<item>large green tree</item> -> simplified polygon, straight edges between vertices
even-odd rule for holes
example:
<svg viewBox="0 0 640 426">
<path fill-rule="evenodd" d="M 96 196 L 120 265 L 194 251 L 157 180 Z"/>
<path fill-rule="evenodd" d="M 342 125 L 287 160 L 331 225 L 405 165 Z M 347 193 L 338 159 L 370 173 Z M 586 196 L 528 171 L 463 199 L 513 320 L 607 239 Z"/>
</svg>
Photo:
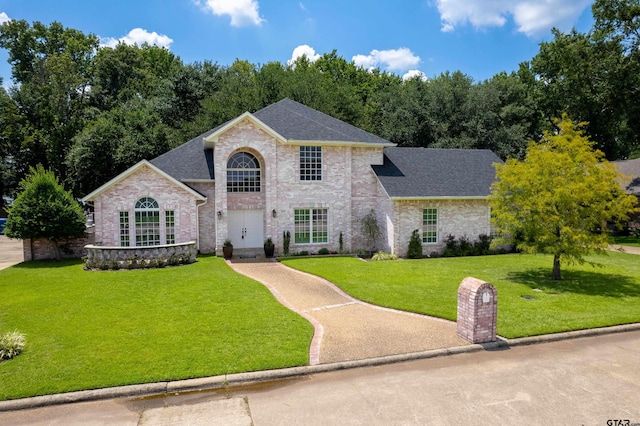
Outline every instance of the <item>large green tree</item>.
<svg viewBox="0 0 640 426">
<path fill-rule="evenodd" d="M 616 166 L 605 160 L 603 152 L 593 149 L 593 144 L 573 122 L 566 118 L 557 123 L 559 133 L 546 133 L 539 143 L 532 142 L 523 161 L 511 159 L 502 165 L 496 165 L 497 179 L 493 185 L 490 200 L 494 223 L 499 233 L 507 237 L 499 238 L 497 243 L 512 242 L 521 250 L 531 253 L 553 254 L 552 280 L 561 279 L 561 262 L 582 263 L 590 252 L 603 252 L 609 244 L 607 223 L 618 224 L 627 219 L 629 214 L 634 211 L 637 201 L 635 197 L 625 194 L 620 183 L 622 179 Z"/>
<path fill-rule="evenodd" d="M 91 83 L 91 66 L 98 44 L 98 37 L 94 35 L 86 35 L 77 30 L 68 28 L 57 22 L 46 25 L 35 21 L 32 26 L 23 20 L 11 20 L 0 25 L 0 47 L 7 50 L 12 69 L 12 76 L 15 84 L 9 91 L 12 100 L 18 108 L 22 121 L 19 152 L 17 158 L 22 164 L 20 168 L 25 173 L 29 166 L 43 164 L 56 172 L 59 176 L 64 177 L 66 172 L 65 157 L 71 143 L 71 139 L 84 127 Z"/>
<path fill-rule="evenodd" d="M 57 259 L 61 258 L 60 240 L 82 236 L 85 230 L 85 218 L 82 210 L 70 192 L 65 190 L 53 172 L 45 169 L 41 164 L 35 168 L 31 168 L 30 173 L 19 183 L 23 190 L 18 195 L 10 209 L 6 226 L 5 233 L 9 238 L 26 239 L 32 239 L 45 238 L 53 244 Z"/>
</svg>

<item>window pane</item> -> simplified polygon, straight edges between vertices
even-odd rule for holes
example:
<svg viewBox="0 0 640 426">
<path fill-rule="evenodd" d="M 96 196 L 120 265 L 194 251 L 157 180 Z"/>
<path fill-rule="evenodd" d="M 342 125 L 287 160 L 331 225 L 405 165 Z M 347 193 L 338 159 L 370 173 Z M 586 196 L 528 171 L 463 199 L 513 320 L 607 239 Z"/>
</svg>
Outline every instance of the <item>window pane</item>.
<svg viewBox="0 0 640 426">
<path fill-rule="evenodd" d="M 168 209 L 165 213 L 166 240 L 166 244 L 175 244 L 175 218 L 174 211 Z"/>
<path fill-rule="evenodd" d="M 310 243 L 310 209 L 295 209 L 294 212 L 294 242 L 299 244 L 300 243 Z"/>
<path fill-rule="evenodd" d="M 120 246 L 126 247 L 130 246 L 129 222 L 129 212 L 125 211 L 120 211 L 119 214 L 120 238 Z"/>
<path fill-rule="evenodd" d="M 313 209 L 313 221 L 312 225 L 313 233 L 313 243 L 326 243 L 328 240 L 328 228 L 327 213 L 327 209 Z"/>
<path fill-rule="evenodd" d="M 322 152 L 321 147 L 313 146 L 300 146 L 300 180 L 307 181 L 317 181 L 322 180 Z"/>
<path fill-rule="evenodd" d="M 141 199 L 136 203 L 135 214 L 135 232 L 136 246 L 141 246 L 160 245 L 160 215 L 157 202 L 151 198 L 146 197 Z"/>
<path fill-rule="evenodd" d="M 252 154 L 245 152 L 238 152 L 231 157 L 227 164 L 227 192 L 261 192 L 261 174 L 259 162 Z"/>
<path fill-rule="evenodd" d="M 437 229 L 438 229 L 437 219 L 438 215 L 436 208 L 429 208 L 423 210 L 423 232 L 422 237 L 423 243 L 437 243 L 438 241 Z"/>
</svg>

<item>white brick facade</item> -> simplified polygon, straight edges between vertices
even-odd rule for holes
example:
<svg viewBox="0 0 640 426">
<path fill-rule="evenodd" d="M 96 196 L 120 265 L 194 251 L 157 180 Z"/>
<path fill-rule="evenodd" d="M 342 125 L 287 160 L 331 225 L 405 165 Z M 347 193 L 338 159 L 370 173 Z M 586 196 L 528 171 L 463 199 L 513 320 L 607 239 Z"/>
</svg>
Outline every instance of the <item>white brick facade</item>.
<svg viewBox="0 0 640 426">
<path fill-rule="evenodd" d="M 151 166 L 144 165 L 115 179 L 93 195 L 95 209 L 96 243 L 108 246 L 120 246 L 120 232 L 119 211 L 129 211 L 131 244 L 135 246 L 134 205 L 141 197 L 151 197 L 157 201 L 160 209 L 160 243 L 165 244 L 164 211 L 174 210 L 176 244 L 195 240 L 200 253 L 221 253 L 224 240 L 235 238 L 238 244 L 236 215 L 245 211 L 258 212 L 262 218 L 258 235 L 273 238 L 277 254 L 281 254 L 283 246 L 282 235 L 284 230 L 291 233 L 290 251 L 316 252 L 323 247 L 337 252 L 341 233 L 345 252 L 368 248 L 361 231 L 361 221 L 371 210 L 375 210 L 381 232 L 375 248 L 405 256 L 413 229 L 422 230 L 423 208 L 436 208 L 438 212 L 438 243 L 423 245 L 423 255 L 442 250 L 444 238 L 449 234 L 474 240 L 481 234 L 490 234 L 488 202 L 483 199 L 391 200 L 370 166 L 383 164 L 383 146 L 335 142 L 327 143 L 320 141 L 307 144 L 322 147 L 322 179 L 318 181 L 301 181 L 300 176 L 300 147 L 304 142 L 284 142 L 248 115 L 216 134 L 213 140 L 202 139 L 203 147 L 213 147 L 214 179 L 179 182 Z M 227 162 L 232 155 L 240 151 L 252 154 L 260 163 L 261 183 L 259 192 L 227 193 Z M 294 209 L 328 209 L 328 242 L 319 244 L 296 244 L 294 237 Z M 261 237 L 259 242 L 252 241 L 253 247 L 262 247 Z"/>
</svg>

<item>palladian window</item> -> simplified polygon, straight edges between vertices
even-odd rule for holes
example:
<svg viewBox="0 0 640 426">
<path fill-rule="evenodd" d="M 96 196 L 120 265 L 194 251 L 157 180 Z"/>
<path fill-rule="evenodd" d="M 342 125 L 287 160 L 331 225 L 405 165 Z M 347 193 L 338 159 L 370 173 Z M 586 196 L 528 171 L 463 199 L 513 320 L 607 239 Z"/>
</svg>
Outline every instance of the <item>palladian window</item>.
<svg viewBox="0 0 640 426">
<path fill-rule="evenodd" d="M 160 212 L 158 204 L 153 198 L 147 197 L 143 197 L 135 204 L 135 232 L 136 246 L 145 246 L 160 245 Z"/>
<path fill-rule="evenodd" d="M 227 164 L 227 192 L 261 192 L 261 172 L 259 162 L 255 156 L 247 152 L 237 152 L 230 157 Z"/>
</svg>

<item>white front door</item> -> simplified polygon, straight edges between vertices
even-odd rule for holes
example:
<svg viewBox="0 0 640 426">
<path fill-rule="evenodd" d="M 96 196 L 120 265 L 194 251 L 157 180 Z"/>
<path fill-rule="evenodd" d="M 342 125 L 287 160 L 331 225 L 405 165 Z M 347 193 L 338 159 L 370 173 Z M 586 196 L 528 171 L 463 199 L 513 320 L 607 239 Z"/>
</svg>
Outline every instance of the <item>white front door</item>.
<svg viewBox="0 0 640 426">
<path fill-rule="evenodd" d="M 264 229 L 263 225 L 264 217 L 264 210 L 228 210 L 229 238 L 235 248 L 253 248 L 262 247 L 264 242 Z"/>
</svg>

